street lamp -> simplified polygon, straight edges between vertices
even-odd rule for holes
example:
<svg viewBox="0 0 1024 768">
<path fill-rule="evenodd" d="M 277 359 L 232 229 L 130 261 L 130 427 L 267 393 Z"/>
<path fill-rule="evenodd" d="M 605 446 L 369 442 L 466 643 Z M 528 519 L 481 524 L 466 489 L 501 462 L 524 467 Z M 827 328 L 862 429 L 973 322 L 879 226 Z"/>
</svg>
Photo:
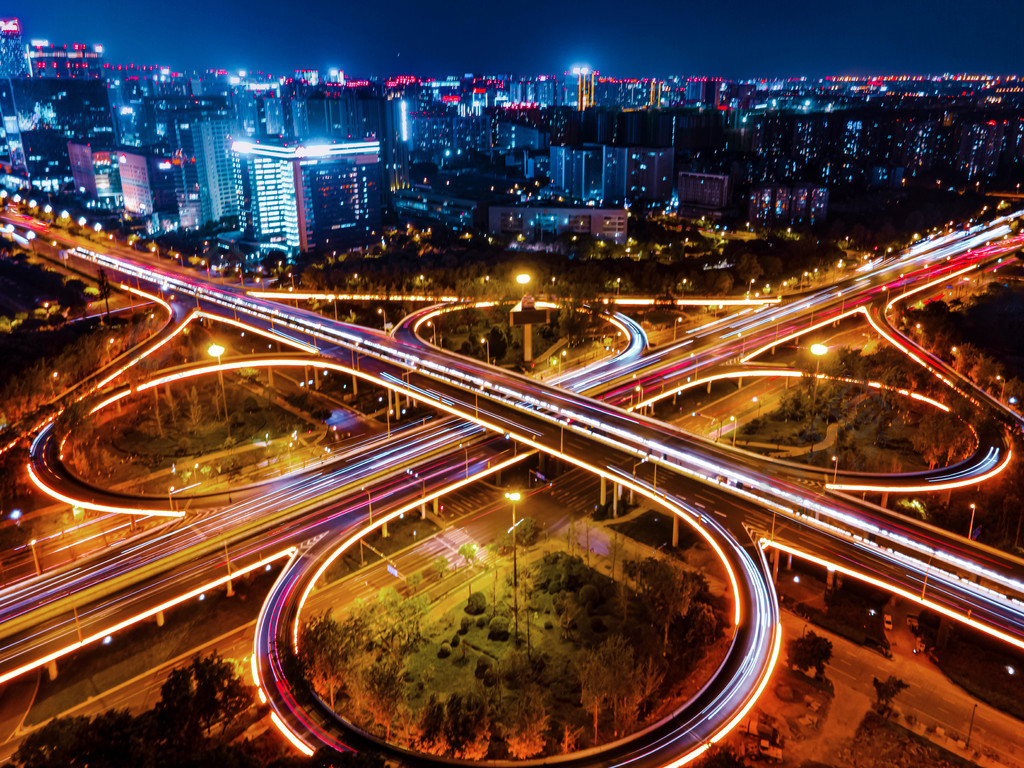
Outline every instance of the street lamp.
<svg viewBox="0 0 1024 768">
<path fill-rule="evenodd" d="M 759 419 L 760 417 L 761 406 L 761 402 L 756 394 L 751 400 L 757 405 L 757 414 L 756 418 Z"/>
<path fill-rule="evenodd" d="M 516 276 L 516 281 L 522 288 L 522 294 L 524 297 L 525 293 L 526 286 L 531 280 L 531 276 L 526 273 L 521 273 Z"/>
<path fill-rule="evenodd" d="M 971 502 L 970 507 L 971 511 L 971 515 L 969 527 L 968 532 L 968 538 L 973 540 L 974 523 L 976 510 L 976 504 Z"/>
<path fill-rule="evenodd" d="M 230 423 L 229 421 L 225 387 L 223 379 L 223 372 L 221 368 L 221 358 L 226 349 L 223 346 L 213 342 L 208 348 L 208 354 L 212 357 L 216 357 L 218 364 L 218 374 L 219 382 L 222 393 L 223 404 L 225 421 L 228 425 L 228 429 L 230 432 Z"/>
<path fill-rule="evenodd" d="M 678 317 L 675 324 L 673 327 L 673 342 L 675 342 L 677 338 L 677 334 L 679 326 L 682 322 L 682 317 Z"/>
<path fill-rule="evenodd" d="M 486 353 L 486 360 L 488 365 L 490 365 L 489 340 L 487 337 L 481 337 L 481 343 L 485 345 Z"/>
<path fill-rule="evenodd" d="M 33 558 L 35 569 L 37 575 L 41 575 L 41 567 L 36 548 L 37 540 L 33 538 L 29 543 L 31 550 Z"/>
<path fill-rule="evenodd" d="M 383 322 L 383 327 L 386 333 L 388 326 L 388 322 L 387 322 L 385 310 L 381 307 L 377 308 L 377 313 L 382 316 Z"/>
<path fill-rule="evenodd" d="M 518 625 L 518 582 L 517 559 L 516 532 L 517 525 L 516 514 L 516 504 L 521 498 L 521 494 L 516 491 L 514 492 L 507 492 L 503 495 L 512 503 L 512 525 L 509 531 L 512 536 L 513 558 L 513 581 L 514 603 L 515 633 L 515 642 L 517 647 L 519 642 Z"/>
<path fill-rule="evenodd" d="M 833 455 L 832 459 L 834 466 L 833 485 L 835 485 L 837 481 L 838 463 L 839 458 L 838 455 Z"/>
<path fill-rule="evenodd" d="M 730 416 L 730 421 L 732 424 L 732 447 L 735 448 L 736 434 L 737 428 L 735 416 Z"/>
</svg>

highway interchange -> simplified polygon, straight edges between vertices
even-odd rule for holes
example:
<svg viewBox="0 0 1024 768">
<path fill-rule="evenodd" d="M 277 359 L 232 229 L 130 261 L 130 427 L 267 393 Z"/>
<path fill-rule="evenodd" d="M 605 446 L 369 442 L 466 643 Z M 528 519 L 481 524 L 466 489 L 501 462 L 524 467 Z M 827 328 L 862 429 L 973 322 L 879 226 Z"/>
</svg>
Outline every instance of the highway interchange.
<svg viewBox="0 0 1024 768">
<path fill-rule="evenodd" d="M 718 376 L 736 376 L 762 352 L 858 315 L 949 385 L 950 397 L 966 397 L 998 414 L 1009 430 L 1016 417 L 887 325 L 884 311 L 904 297 L 999 264 L 1022 244 L 1003 221 L 920 243 L 905 254 L 866 265 L 837 284 L 740 310 L 645 355 L 643 330 L 620 319 L 630 342 L 621 353 L 549 385 L 440 351 L 416 333 L 437 308 L 408 317 L 391 336 L 248 295 L 243 289 L 183 274 L 128 250 L 46 234 L 142 294 L 160 298 L 171 314 L 161 341 L 198 313 L 283 341 L 297 352 L 228 362 L 232 365 L 316 366 L 383 386 L 447 415 L 303 475 L 253 491 L 251 498 L 226 505 L 219 499 L 191 525 L 172 525 L 151 540 L 116 549 L 105 556 L 4 589 L 0 620 L 0 680 L 9 679 L 252 570 L 288 560 L 257 624 L 254 672 L 283 732 L 304 752 L 323 744 L 358 748 L 368 739 L 337 721 L 325 707 L 298 706 L 279 657 L 283 644 L 293 642 L 301 604 L 326 564 L 366 531 L 367 497 L 375 510 L 374 528 L 419 506 L 424 496 L 438 495 L 539 450 L 664 505 L 696 528 L 726 565 L 733 586 L 735 637 L 727 661 L 700 695 L 650 732 L 601 754 L 601 764 L 682 765 L 730 730 L 750 708 L 767 682 L 779 651 L 778 609 L 764 548 L 793 552 L 866 579 L 1024 648 L 1024 567 L 1015 559 L 836 492 L 843 490 L 958 487 L 998 473 L 1011 458 L 1005 436 L 984 445 L 964 464 L 916 476 L 861 477 L 810 470 L 713 444 L 638 413 L 658 399 Z M 107 509 L 176 515 L 173 504 L 99 496 L 87 500 L 60 471 L 52 427 L 42 429 L 32 451 L 36 479 L 53 493 Z M 716 495 L 721 522 L 691 502 L 699 490 Z M 155 376 L 206 375 L 218 366 L 200 365 Z M 123 388 L 106 390 L 105 403 L 131 392 Z M 594 764 L 591 754 L 575 760 Z"/>
</svg>

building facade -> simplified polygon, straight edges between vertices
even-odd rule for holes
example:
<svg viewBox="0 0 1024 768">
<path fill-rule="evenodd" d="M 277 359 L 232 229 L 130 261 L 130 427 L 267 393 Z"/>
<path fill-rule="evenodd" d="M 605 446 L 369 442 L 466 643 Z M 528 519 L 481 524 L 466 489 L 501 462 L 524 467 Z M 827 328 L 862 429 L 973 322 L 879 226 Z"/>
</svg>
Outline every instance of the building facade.
<svg viewBox="0 0 1024 768">
<path fill-rule="evenodd" d="M 380 184 L 380 144 L 375 140 L 339 144 L 234 142 L 233 150 L 237 158 L 237 184 L 241 221 L 246 236 L 255 239 L 263 250 L 280 250 L 290 255 L 309 250 L 343 250 L 365 245 L 379 233 L 381 225 Z"/>
<path fill-rule="evenodd" d="M 628 214 L 624 208 L 552 207 L 536 205 L 519 206 L 491 206 L 488 213 L 490 233 L 510 237 L 520 237 L 529 241 L 549 240 L 564 234 L 587 235 L 621 244 L 626 243 Z"/>
</svg>

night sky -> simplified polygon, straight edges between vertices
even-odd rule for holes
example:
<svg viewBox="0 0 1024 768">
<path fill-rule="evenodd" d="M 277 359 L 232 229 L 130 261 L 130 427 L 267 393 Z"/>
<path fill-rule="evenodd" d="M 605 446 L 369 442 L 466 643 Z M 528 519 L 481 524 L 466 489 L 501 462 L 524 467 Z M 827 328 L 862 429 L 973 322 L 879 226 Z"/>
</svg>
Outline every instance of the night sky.
<svg viewBox="0 0 1024 768">
<path fill-rule="evenodd" d="M 109 62 L 168 65 L 175 69 L 201 68 L 258 69 L 286 75 L 299 68 L 341 67 L 349 76 L 479 74 L 537 74 L 563 72 L 574 64 L 587 64 L 610 76 L 710 75 L 728 78 L 839 74 L 981 72 L 1023 72 L 1024 1 L 1018 0 L 781 0 L 589 0 L 494 1 L 352 0 L 172 0 L 41 0 L 26 5 L 9 4 L 2 12 L 21 17 L 25 39 L 104 44 Z"/>
</svg>

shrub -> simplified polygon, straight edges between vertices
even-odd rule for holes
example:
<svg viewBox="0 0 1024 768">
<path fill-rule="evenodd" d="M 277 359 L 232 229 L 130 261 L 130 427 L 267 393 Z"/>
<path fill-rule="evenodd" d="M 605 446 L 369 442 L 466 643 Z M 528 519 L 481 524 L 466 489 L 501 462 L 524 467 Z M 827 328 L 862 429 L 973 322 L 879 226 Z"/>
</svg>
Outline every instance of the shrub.
<svg viewBox="0 0 1024 768">
<path fill-rule="evenodd" d="M 493 687 L 497 682 L 497 672 L 492 668 L 488 668 L 485 672 L 482 678 L 483 685 L 486 687 Z"/>
<path fill-rule="evenodd" d="M 487 671 L 491 669 L 492 665 L 490 660 L 486 657 L 482 656 L 477 659 L 476 666 L 474 672 L 475 678 L 482 679 Z"/>
<path fill-rule="evenodd" d="M 544 621 L 544 628 L 547 630 L 551 630 L 554 626 L 552 621 L 549 619 Z"/>
<path fill-rule="evenodd" d="M 593 617 L 590 621 L 590 628 L 592 632 L 597 633 L 606 631 L 606 627 L 600 617 Z"/>
<path fill-rule="evenodd" d="M 451 655 L 452 647 L 449 643 L 445 642 L 440 645 L 437 656 L 440 658 L 446 658 Z"/>
<path fill-rule="evenodd" d="M 501 616 L 495 616 L 490 622 L 488 632 L 488 639 L 498 641 L 504 641 L 508 639 L 509 635 L 509 621 L 507 617 Z"/>
<path fill-rule="evenodd" d="M 589 611 L 599 602 L 600 594 L 597 588 L 594 584 L 586 584 L 581 589 L 579 593 L 579 602 Z"/>
<path fill-rule="evenodd" d="M 470 594 L 465 608 L 465 612 L 470 615 L 479 615 L 485 613 L 487 604 L 485 594 L 478 591 Z"/>
<path fill-rule="evenodd" d="M 458 647 L 461 641 L 461 636 L 457 633 L 453 635 L 453 636 L 450 642 L 450 645 L 453 649 Z"/>
<path fill-rule="evenodd" d="M 463 635 L 467 633 L 472 625 L 473 621 L 469 616 L 465 616 L 461 618 L 460 625 L 458 632 Z"/>
<path fill-rule="evenodd" d="M 476 626 L 481 629 L 487 626 L 487 618 L 484 616 L 479 616 L 476 621 Z"/>
</svg>

